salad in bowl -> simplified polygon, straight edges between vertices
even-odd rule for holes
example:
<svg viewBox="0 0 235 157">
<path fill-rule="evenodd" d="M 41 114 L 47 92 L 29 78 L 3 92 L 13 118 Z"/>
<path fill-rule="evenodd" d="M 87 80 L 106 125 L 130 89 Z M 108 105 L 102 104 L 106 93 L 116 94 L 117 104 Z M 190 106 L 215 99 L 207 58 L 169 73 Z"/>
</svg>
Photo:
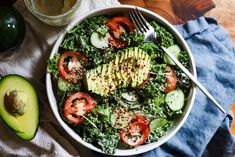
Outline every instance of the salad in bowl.
<svg viewBox="0 0 235 157">
<path fill-rule="evenodd" d="M 186 76 L 174 63 L 168 56 L 163 53 L 158 45 L 148 42 L 144 42 L 144 35 L 137 32 L 133 23 L 127 15 L 128 11 L 134 7 L 131 6 L 122 6 L 97 10 L 72 23 L 58 40 L 54 47 L 48 62 L 47 77 L 47 91 L 49 100 L 53 111 L 58 121 L 70 135 L 79 142 L 88 147 L 94 150 L 108 154 L 121 155 L 131 155 L 144 152 L 154 148 L 165 142 L 177 132 L 187 117 L 191 109 L 195 93 L 194 88 L 190 81 Z M 190 51 L 185 42 L 176 30 L 166 21 L 159 16 L 149 11 L 140 8 L 155 30 L 160 42 L 160 45 L 165 47 L 188 69 L 195 73 L 195 68 Z"/>
</svg>

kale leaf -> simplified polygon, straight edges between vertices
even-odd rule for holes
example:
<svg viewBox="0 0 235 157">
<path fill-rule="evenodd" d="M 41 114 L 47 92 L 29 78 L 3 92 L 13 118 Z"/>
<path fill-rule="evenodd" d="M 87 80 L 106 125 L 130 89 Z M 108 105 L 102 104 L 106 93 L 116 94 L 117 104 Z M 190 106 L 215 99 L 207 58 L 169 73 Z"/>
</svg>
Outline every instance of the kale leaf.
<svg viewBox="0 0 235 157">
<path fill-rule="evenodd" d="M 143 93 L 144 97 L 148 98 L 152 98 L 156 97 L 159 93 L 159 91 L 163 91 L 164 89 L 165 84 L 166 80 L 166 76 L 164 71 L 166 67 L 166 64 L 160 64 L 154 63 L 156 64 L 152 64 L 152 68 L 151 71 L 153 74 L 149 74 L 151 75 L 147 84 L 141 88 L 141 92 Z"/>
<path fill-rule="evenodd" d="M 58 72 L 59 74 L 58 67 L 58 61 L 60 57 L 60 54 L 57 53 L 53 56 L 54 57 L 48 60 L 48 62 L 47 66 L 48 64 L 47 68 L 48 66 L 47 71 L 48 73 L 52 73 L 54 81 L 55 80 L 59 79 L 58 78 Z"/>
<path fill-rule="evenodd" d="M 182 89 L 184 93 L 189 93 L 188 91 L 190 88 L 192 84 L 191 81 L 181 69 L 177 66 L 175 66 L 174 69 L 176 75 L 178 79 L 177 80 L 178 82 L 177 83 L 180 89 Z M 187 52 L 185 51 L 181 51 L 178 57 L 179 62 L 185 67 L 186 67 L 188 70 L 190 66 L 189 65 L 189 56 Z"/>
<path fill-rule="evenodd" d="M 104 104 L 96 107 L 87 117 L 89 120 L 84 122 L 85 127 L 83 127 L 83 137 L 84 141 L 86 141 L 95 144 L 93 145 L 98 145 L 98 147 L 102 149 L 105 153 L 112 154 L 114 153 L 120 139 L 119 135 L 118 130 L 112 127 L 111 125 L 110 118 L 112 113 L 111 112 L 111 107 L 106 104 Z M 89 121 L 90 121 L 94 124 L 95 124 L 96 127 L 93 126 Z"/>
<path fill-rule="evenodd" d="M 174 44 L 175 43 L 174 38 L 174 36 L 162 26 L 161 26 L 154 21 L 151 21 L 150 23 L 153 27 L 156 33 L 157 38 L 160 42 L 161 46 L 166 47 L 166 48 Z"/>
</svg>

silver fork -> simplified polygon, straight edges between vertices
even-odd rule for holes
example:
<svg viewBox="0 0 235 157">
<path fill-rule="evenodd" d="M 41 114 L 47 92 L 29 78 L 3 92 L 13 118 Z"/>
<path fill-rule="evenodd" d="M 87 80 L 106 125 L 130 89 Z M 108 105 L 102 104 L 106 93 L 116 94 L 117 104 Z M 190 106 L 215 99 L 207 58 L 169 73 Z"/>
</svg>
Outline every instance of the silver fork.
<svg viewBox="0 0 235 157">
<path fill-rule="evenodd" d="M 137 7 L 136 8 L 131 10 L 129 13 L 130 17 L 136 28 L 139 33 L 143 33 L 145 35 L 144 40 L 144 41 L 148 42 L 152 42 L 156 44 L 158 44 L 156 32 L 155 32 L 153 27 L 148 23 L 141 13 Z M 161 46 L 160 47 L 172 60 L 191 80 L 215 105 L 224 113 L 226 113 L 226 112 L 223 108 L 215 99 L 195 77 L 179 62 L 165 47 Z"/>
</svg>

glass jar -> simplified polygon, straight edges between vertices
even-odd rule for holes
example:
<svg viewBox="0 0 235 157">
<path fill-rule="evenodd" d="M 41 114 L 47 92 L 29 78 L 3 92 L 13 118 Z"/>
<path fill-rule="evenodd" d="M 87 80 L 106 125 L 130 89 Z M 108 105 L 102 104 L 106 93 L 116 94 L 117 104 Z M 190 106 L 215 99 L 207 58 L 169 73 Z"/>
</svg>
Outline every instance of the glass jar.
<svg viewBox="0 0 235 157">
<path fill-rule="evenodd" d="M 43 22 L 49 25 L 56 26 L 63 26 L 69 23 L 75 16 L 78 8 L 80 4 L 80 0 L 24 0 L 25 3 L 29 11 L 35 16 Z M 72 5 L 70 4 L 73 3 Z"/>
</svg>

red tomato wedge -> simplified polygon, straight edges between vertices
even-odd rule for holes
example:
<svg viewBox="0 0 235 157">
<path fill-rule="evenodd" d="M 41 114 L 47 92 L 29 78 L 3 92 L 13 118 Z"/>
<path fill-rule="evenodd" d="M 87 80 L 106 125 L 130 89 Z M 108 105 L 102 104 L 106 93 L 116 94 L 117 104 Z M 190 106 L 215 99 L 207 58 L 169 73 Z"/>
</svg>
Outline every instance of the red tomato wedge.
<svg viewBox="0 0 235 157">
<path fill-rule="evenodd" d="M 145 118 L 140 115 L 134 115 L 135 121 L 128 126 L 127 130 L 122 129 L 121 128 L 119 133 L 122 140 L 125 144 L 132 146 L 137 146 L 143 144 L 146 140 L 147 139 L 150 132 L 147 121 Z"/>
<path fill-rule="evenodd" d="M 109 42 L 112 47 L 117 48 L 122 48 L 126 47 L 126 43 L 123 41 L 119 40 L 121 35 L 126 32 L 134 32 L 135 27 L 131 20 L 129 18 L 125 17 L 116 17 L 109 19 L 106 23 L 105 21 L 105 25 L 109 27 L 110 31 L 109 31 L 110 33 Z"/>
<path fill-rule="evenodd" d="M 64 107 L 64 115 L 66 119 L 75 124 L 81 124 L 84 120 L 83 115 L 92 111 L 92 110 L 96 105 L 96 103 L 90 95 L 84 92 L 78 92 L 69 96 L 66 101 Z"/>
<path fill-rule="evenodd" d="M 58 62 L 58 65 L 59 75 L 69 82 L 72 83 L 76 83 L 80 80 L 81 80 L 84 73 L 85 72 L 85 68 L 83 66 L 88 64 L 88 61 L 86 57 L 80 53 L 78 52 L 74 52 L 70 51 L 72 52 L 64 52 L 61 56 Z"/>
<path fill-rule="evenodd" d="M 177 78 L 173 70 L 170 66 L 167 66 L 165 70 L 166 74 L 167 72 L 167 77 L 166 84 L 164 90 L 164 92 L 169 92 L 173 91 L 176 87 L 177 83 Z"/>
</svg>

